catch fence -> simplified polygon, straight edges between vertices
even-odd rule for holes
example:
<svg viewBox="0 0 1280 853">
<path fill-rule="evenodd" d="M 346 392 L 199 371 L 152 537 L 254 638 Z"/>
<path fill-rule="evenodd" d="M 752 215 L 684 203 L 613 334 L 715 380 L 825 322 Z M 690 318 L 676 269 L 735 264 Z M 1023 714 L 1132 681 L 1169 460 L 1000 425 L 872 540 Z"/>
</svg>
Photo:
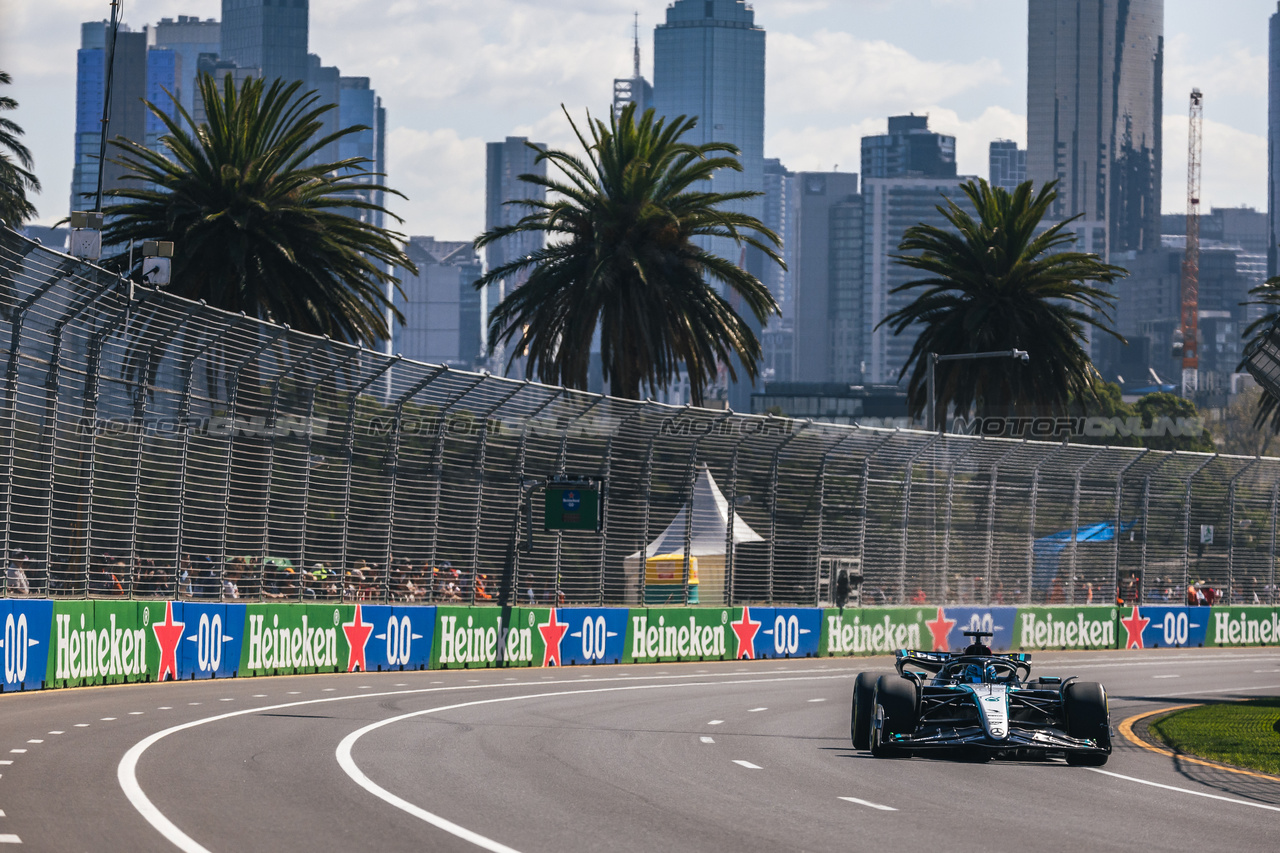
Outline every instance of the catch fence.
<svg viewBox="0 0 1280 853">
<path fill-rule="evenodd" d="M 838 598 L 844 574 L 854 603 L 1105 603 L 1121 598 L 1181 602 L 1199 580 L 1236 603 L 1275 602 L 1276 526 L 1280 461 L 852 427 L 623 400 L 429 365 L 317 338 L 127 283 L 110 273 L 0 229 L 0 334 L 8 344 L 0 412 L 0 520 L 7 595 L 326 599 L 583 604 L 703 603 L 824 604 Z M 542 525 L 543 483 L 557 476 L 600 478 L 604 497 L 601 531 L 545 531 Z"/>
</svg>

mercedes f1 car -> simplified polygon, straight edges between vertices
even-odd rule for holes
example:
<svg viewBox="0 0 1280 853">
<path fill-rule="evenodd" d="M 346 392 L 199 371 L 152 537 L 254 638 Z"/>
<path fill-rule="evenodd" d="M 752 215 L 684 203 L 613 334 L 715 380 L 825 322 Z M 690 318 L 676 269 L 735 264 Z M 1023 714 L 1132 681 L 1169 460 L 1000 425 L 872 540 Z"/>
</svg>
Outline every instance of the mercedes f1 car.
<svg viewBox="0 0 1280 853">
<path fill-rule="evenodd" d="M 1071 765 L 1102 766 L 1111 754 L 1111 729 L 1106 691 L 1100 683 L 1044 676 L 1030 679 L 1030 654 L 993 654 L 983 643 L 989 632 L 964 632 L 974 640 L 963 654 L 900 650 L 895 653 L 897 675 L 859 674 L 854 685 L 851 727 L 853 746 L 877 756 L 909 756 L 916 753 L 954 751 L 980 758 L 1040 759 L 1061 756 Z"/>
</svg>

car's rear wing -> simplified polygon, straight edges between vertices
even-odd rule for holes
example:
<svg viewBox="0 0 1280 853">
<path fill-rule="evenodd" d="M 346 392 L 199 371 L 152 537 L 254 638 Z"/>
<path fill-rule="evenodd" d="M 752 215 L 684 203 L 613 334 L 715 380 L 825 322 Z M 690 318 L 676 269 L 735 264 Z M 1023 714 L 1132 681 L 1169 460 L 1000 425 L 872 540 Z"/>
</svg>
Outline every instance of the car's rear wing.
<svg viewBox="0 0 1280 853">
<path fill-rule="evenodd" d="M 967 655 L 962 653 L 942 652 L 927 652 L 920 650 L 900 649 L 895 652 L 895 667 L 900 675 L 905 675 L 905 668 L 914 667 L 931 674 L 937 674 L 945 665 L 956 661 L 971 660 L 978 663 L 995 658 L 1006 660 L 1022 665 L 1029 671 L 1031 658 L 1030 653 L 1018 653 L 979 655 Z"/>
</svg>

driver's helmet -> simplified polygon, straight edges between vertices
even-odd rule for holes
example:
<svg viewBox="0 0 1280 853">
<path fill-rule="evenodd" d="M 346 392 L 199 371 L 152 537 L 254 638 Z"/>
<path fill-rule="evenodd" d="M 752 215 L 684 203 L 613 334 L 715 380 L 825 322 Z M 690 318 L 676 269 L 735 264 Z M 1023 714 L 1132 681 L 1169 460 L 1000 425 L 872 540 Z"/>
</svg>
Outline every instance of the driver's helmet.
<svg viewBox="0 0 1280 853">
<path fill-rule="evenodd" d="M 984 680 L 984 667 L 980 664 L 973 663 L 966 665 L 962 673 L 961 680 L 966 683 L 982 683 Z"/>
</svg>

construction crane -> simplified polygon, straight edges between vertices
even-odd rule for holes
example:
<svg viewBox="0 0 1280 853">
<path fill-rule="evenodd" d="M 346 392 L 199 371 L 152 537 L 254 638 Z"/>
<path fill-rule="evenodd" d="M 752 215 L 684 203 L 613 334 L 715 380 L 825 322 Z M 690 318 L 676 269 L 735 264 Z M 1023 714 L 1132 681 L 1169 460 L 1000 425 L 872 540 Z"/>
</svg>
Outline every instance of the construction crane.
<svg viewBox="0 0 1280 853">
<path fill-rule="evenodd" d="M 1193 88 L 1190 95 L 1187 182 L 1186 233 L 1185 254 L 1181 269 L 1181 322 L 1179 332 L 1175 335 L 1174 356 L 1182 357 L 1182 397 L 1189 399 L 1198 391 L 1198 287 L 1200 243 L 1199 234 L 1202 142 L 1203 96 L 1199 88 Z"/>
</svg>

